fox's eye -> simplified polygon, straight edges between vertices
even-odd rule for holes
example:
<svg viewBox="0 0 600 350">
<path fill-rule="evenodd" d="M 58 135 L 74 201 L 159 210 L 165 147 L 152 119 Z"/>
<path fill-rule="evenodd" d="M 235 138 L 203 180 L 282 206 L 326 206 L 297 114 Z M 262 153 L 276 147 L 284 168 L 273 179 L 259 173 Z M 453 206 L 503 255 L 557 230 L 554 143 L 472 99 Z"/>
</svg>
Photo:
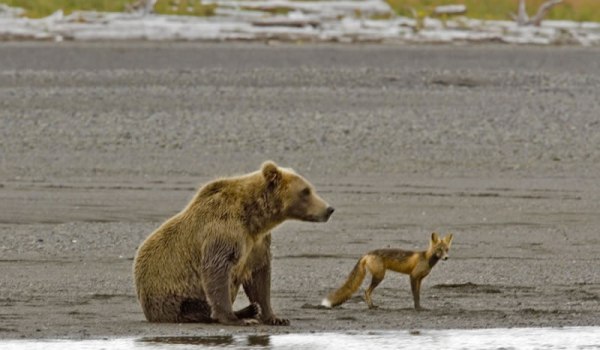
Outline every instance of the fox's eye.
<svg viewBox="0 0 600 350">
<path fill-rule="evenodd" d="M 301 192 L 301 195 L 304 196 L 309 196 L 311 192 L 310 188 L 306 187 L 308 188 L 304 188 Z"/>
</svg>

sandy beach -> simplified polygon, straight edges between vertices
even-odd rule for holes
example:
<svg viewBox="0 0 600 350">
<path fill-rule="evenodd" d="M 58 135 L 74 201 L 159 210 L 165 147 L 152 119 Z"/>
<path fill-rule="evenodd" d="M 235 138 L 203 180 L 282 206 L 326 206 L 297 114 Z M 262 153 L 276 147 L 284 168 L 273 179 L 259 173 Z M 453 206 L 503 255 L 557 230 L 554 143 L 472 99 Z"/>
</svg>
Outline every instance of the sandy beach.
<svg viewBox="0 0 600 350">
<path fill-rule="evenodd" d="M 0 338 L 81 338 L 301 332 L 326 331 L 561 326 L 600 326 L 600 64 L 599 48 L 486 45 L 462 46 L 310 45 L 245 43 L 3 43 L 0 47 Z M 218 325 L 148 324 L 137 302 L 132 281 L 132 263 L 137 247 L 159 224 L 183 208 L 201 184 L 214 178 L 255 171 L 266 158 L 302 173 L 337 211 L 326 224 L 287 222 L 273 232 L 272 304 L 279 315 L 292 321 L 289 327 L 225 327 Z M 421 303 L 430 311 L 414 312 L 408 277 L 390 272 L 373 296 L 380 309 L 368 310 L 360 294 L 338 309 L 324 310 L 317 307 L 323 297 L 343 281 L 361 254 L 376 248 L 425 249 L 432 231 L 455 234 L 449 260 L 437 265 L 422 287 Z M 241 293 L 235 306 L 248 303 Z"/>
</svg>

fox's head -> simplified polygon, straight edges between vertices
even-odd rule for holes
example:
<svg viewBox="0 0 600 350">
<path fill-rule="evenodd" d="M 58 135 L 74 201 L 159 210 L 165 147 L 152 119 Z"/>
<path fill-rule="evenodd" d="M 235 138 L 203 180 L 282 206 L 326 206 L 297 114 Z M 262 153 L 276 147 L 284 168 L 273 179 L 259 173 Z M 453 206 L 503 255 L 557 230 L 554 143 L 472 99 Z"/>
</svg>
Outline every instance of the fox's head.
<svg viewBox="0 0 600 350">
<path fill-rule="evenodd" d="M 431 254 L 431 256 L 435 256 L 436 260 L 447 260 L 449 257 L 448 252 L 450 248 L 453 238 L 453 234 L 450 233 L 443 238 L 440 238 L 438 234 L 434 232 L 431 236 L 429 251 Z"/>
</svg>

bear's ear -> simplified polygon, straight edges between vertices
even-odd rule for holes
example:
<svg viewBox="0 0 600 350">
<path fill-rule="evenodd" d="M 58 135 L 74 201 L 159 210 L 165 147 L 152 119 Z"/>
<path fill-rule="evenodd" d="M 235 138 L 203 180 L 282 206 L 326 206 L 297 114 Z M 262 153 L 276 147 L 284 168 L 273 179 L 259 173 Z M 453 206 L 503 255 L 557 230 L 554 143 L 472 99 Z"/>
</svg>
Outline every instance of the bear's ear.
<svg viewBox="0 0 600 350">
<path fill-rule="evenodd" d="M 275 163 L 271 161 L 267 161 L 263 163 L 262 168 L 262 173 L 267 183 L 272 185 L 277 184 L 279 183 L 282 177 L 282 174 Z"/>
</svg>

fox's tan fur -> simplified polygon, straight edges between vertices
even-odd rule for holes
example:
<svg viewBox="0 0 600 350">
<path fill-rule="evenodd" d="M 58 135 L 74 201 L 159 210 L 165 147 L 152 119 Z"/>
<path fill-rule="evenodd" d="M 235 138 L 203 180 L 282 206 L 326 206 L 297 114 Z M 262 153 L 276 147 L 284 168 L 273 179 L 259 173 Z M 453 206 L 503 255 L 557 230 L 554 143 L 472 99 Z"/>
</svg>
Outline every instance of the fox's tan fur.
<svg viewBox="0 0 600 350">
<path fill-rule="evenodd" d="M 369 252 L 361 257 L 342 286 L 328 295 L 321 304 L 327 307 L 334 307 L 343 303 L 348 300 L 361 285 L 368 269 L 372 276 L 371 284 L 365 292 L 365 299 L 369 308 L 375 308 L 371 296 L 372 292 L 384 278 L 386 270 L 390 270 L 409 275 L 410 279 L 415 309 L 421 310 L 420 301 L 420 289 L 422 280 L 427 276 L 438 261 L 447 259 L 453 236 L 449 234 L 442 239 L 436 233 L 432 233 L 429 248 L 425 251 L 416 252 L 397 249 L 380 249 Z"/>
<path fill-rule="evenodd" d="M 217 322 L 225 324 L 239 325 L 256 323 L 257 319 L 266 324 L 289 324 L 288 320 L 277 318 L 272 311 L 270 302 L 271 264 L 271 230 L 286 219 L 321 222 L 326 221 L 334 210 L 317 195 L 310 183 L 290 169 L 279 168 L 272 162 L 265 162 L 261 170 L 250 174 L 213 181 L 202 187 L 184 210 L 167 220 L 143 242 L 137 253 L 134 264 L 134 273 L 137 295 L 147 320 L 153 322 Z M 232 306 L 240 287 L 243 287 L 251 304 L 246 308 L 234 313 Z"/>
</svg>

